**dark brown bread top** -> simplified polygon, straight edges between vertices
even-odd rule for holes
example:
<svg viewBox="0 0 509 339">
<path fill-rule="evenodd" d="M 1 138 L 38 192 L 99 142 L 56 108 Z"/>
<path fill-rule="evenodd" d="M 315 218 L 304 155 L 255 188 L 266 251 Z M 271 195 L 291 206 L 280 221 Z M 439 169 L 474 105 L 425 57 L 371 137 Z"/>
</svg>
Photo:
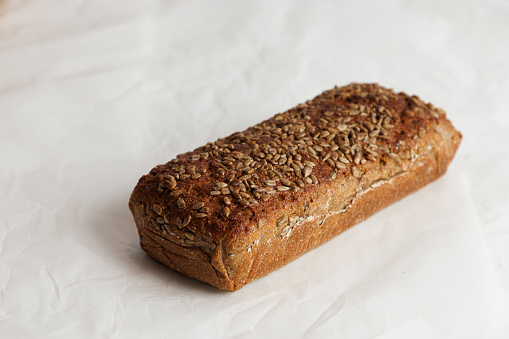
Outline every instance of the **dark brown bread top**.
<svg viewBox="0 0 509 339">
<path fill-rule="evenodd" d="M 212 262 L 216 247 L 220 243 L 224 263 L 230 254 L 245 250 L 266 233 L 272 233 L 274 227 L 265 225 L 275 220 L 276 228 L 280 226 L 279 236 L 285 237 L 299 221 L 299 214 L 281 213 L 285 211 L 297 210 L 301 204 L 311 205 L 316 194 L 325 190 L 333 183 L 340 183 L 343 191 L 339 209 L 343 210 L 359 192 L 374 186 L 380 180 L 394 177 L 412 167 L 421 154 L 433 152 L 427 148 L 440 147 L 440 152 L 446 152 L 444 160 L 433 153 L 436 164 L 431 167 L 439 173 L 444 172 L 461 139 L 460 132 L 451 133 L 452 126 L 441 109 L 425 103 L 417 97 L 395 92 L 375 84 L 351 84 L 324 92 L 317 97 L 241 132 L 236 133 L 181 155 L 165 164 L 157 166 L 147 175 L 141 178 L 132 195 L 130 204 L 142 237 L 150 233 L 168 240 L 181 257 L 196 256 L 185 249 L 202 251 Z M 228 271 L 220 264 L 213 264 L 215 271 Z M 237 272 L 226 272 L 232 280 Z M 438 140 L 437 134 L 452 140 Z"/>
</svg>

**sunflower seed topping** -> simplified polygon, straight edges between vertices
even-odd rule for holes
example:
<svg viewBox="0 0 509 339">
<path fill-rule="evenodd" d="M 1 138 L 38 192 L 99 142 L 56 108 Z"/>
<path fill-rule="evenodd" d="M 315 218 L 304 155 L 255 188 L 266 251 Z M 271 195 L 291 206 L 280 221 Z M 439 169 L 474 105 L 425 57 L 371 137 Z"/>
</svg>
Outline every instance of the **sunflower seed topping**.
<svg viewBox="0 0 509 339">
<path fill-rule="evenodd" d="M 198 203 L 194 205 L 191 207 L 193 210 L 197 210 L 203 207 L 205 205 L 203 204 L 205 203 L 202 202 Z"/>
<path fill-rule="evenodd" d="M 184 232 L 184 236 L 188 239 L 192 240 L 196 240 L 194 239 L 196 238 L 194 234 L 190 232 Z"/>
<path fill-rule="evenodd" d="M 276 181 L 272 180 L 266 180 L 265 183 L 266 186 L 276 186 Z"/>
<path fill-rule="evenodd" d="M 231 211 L 230 208 L 225 206 L 224 208 L 223 206 L 222 213 L 227 219 L 229 216 Z"/>
<path fill-rule="evenodd" d="M 182 223 L 182 224 L 184 227 L 188 226 L 192 218 L 191 215 L 188 215 L 184 220 Z"/>
<path fill-rule="evenodd" d="M 215 185 L 215 187 L 220 189 L 228 187 L 228 184 L 227 184 L 223 182 L 217 182 Z"/>
<path fill-rule="evenodd" d="M 153 205 L 152 208 L 158 215 L 161 215 L 162 214 L 162 210 L 161 206 L 157 205 Z"/>
<path fill-rule="evenodd" d="M 174 197 L 179 195 L 183 192 L 180 190 L 173 190 L 170 194 L 170 196 Z"/>
<path fill-rule="evenodd" d="M 178 229 L 182 229 L 184 226 L 182 221 L 178 216 L 175 220 L 175 223 Z"/>
<path fill-rule="evenodd" d="M 289 180 L 285 178 L 280 178 L 280 182 L 285 186 L 290 186 L 292 185 L 292 181 Z"/>
<path fill-rule="evenodd" d="M 432 120 L 443 114 L 441 110 L 425 104 L 416 97 L 406 97 L 376 85 L 351 84 L 347 86 L 330 90 L 311 100 L 248 129 L 199 148 L 190 155 L 180 155 L 157 173 L 159 181 L 156 186 L 160 196 L 170 196 L 179 209 L 187 209 L 182 192 L 191 192 L 199 199 L 201 186 L 207 187 L 208 196 L 202 200 L 188 202 L 192 215 L 187 215 L 183 221 L 179 219 L 167 221 L 162 216 L 162 207 L 149 206 L 159 217 L 152 215 L 153 223 L 160 225 L 163 219 L 169 233 L 177 227 L 193 228 L 191 216 L 197 219 L 205 218 L 220 203 L 220 214 L 228 218 L 235 210 L 261 204 L 286 191 L 293 193 L 311 186 L 337 179 L 340 175 L 360 178 L 375 167 L 369 164 L 393 159 L 398 163 L 414 161 L 417 157 L 417 145 L 427 133 L 422 120 Z M 189 242 L 198 243 L 202 240 L 186 238 Z M 288 227 L 285 234 L 289 234 L 293 229 Z"/>
<path fill-rule="evenodd" d="M 356 167 L 352 167 L 352 173 L 355 178 L 359 178 L 361 175 L 359 171 L 358 171 Z"/>
<path fill-rule="evenodd" d="M 312 172 L 312 167 L 310 166 L 306 166 L 303 171 L 303 173 L 304 177 L 308 177 Z"/>
<path fill-rule="evenodd" d="M 178 198 L 177 201 L 177 207 L 180 209 L 184 209 L 186 207 L 186 203 L 185 202 L 182 198 Z"/>
</svg>

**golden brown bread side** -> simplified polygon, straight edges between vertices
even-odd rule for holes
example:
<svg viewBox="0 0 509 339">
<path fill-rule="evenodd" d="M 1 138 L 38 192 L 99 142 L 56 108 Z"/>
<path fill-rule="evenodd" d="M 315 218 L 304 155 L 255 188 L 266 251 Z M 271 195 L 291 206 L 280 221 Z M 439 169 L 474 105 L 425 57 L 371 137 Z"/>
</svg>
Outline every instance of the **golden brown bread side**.
<svg viewBox="0 0 509 339">
<path fill-rule="evenodd" d="M 179 272 L 227 291 L 234 291 L 286 264 L 444 174 L 460 143 L 462 136 L 447 119 L 444 111 L 422 101 L 417 97 L 395 92 L 375 84 L 352 84 L 324 92 L 315 98 L 250 128 L 181 155 L 165 164 L 157 166 L 139 180 L 129 202 L 139 233 L 141 247 L 153 258 Z"/>
</svg>

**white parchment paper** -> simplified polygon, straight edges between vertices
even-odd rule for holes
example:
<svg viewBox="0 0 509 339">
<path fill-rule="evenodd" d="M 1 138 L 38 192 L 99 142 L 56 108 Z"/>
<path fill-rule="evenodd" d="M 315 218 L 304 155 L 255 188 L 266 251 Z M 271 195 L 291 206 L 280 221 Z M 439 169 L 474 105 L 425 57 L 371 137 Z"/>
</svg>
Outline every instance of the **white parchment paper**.
<svg viewBox="0 0 509 339">
<path fill-rule="evenodd" d="M 202 1 L 4 1 L 0 1 L 0 336 L 7 338 L 183 338 L 508 338 L 509 334 L 509 178 L 507 98 L 509 94 L 509 3 L 505 1 Z M 308 99 L 333 86 L 354 82 L 374 82 L 418 96 L 443 108 L 465 138 L 446 176 L 279 270 L 231 294 L 179 275 L 152 260 L 139 247 L 136 229 L 126 203 L 139 177 L 177 154 L 245 128 Z"/>
</svg>

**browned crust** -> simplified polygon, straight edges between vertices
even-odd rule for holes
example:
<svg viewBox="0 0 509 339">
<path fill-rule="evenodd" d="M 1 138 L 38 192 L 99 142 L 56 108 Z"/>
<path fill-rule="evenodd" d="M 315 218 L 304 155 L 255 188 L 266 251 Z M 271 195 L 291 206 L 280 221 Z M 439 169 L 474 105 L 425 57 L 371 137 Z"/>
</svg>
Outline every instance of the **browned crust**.
<svg viewBox="0 0 509 339">
<path fill-rule="evenodd" d="M 141 178 L 131 197 L 129 205 L 138 228 L 142 248 L 152 257 L 176 271 L 228 291 L 234 291 L 284 265 L 310 250 L 326 242 L 350 227 L 444 174 L 461 141 L 461 135 L 446 118 L 443 111 L 403 93 L 396 93 L 375 84 L 353 84 L 321 93 L 318 97 L 246 130 L 179 156 L 165 165 L 156 166 L 149 174 Z M 285 182 L 291 189 L 264 196 L 263 189 L 271 189 L 267 180 L 275 180 L 282 190 Z M 216 196 L 218 182 L 224 183 L 226 191 Z M 283 155 L 292 161 L 292 167 L 280 160 Z M 230 198 L 230 205 L 225 205 L 224 196 Z M 307 162 L 315 166 L 302 166 Z"/>
</svg>

